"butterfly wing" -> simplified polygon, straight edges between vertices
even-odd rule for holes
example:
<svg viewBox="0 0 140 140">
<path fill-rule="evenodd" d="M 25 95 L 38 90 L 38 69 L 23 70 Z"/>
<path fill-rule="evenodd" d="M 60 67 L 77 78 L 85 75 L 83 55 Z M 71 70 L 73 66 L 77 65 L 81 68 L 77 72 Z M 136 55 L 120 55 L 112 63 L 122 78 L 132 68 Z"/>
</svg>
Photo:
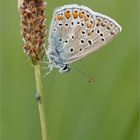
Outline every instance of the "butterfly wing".
<svg viewBox="0 0 140 140">
<path fill-rule="evenodd" d="M 108 17 L 104 15 L 95 12 L 88 8 L 84 6 L 72 5 L 68 5 L 58 9 L 55 11 L 54 16 L 51 27 L 50 38 L 49 42 L 50 42 L 52 49 L 53 49 L 58 52 L 60 56 L 63 60 L 64 64 L 69 64 L 82 58 L 91 53 L 104 46 L 108 43 L 114 38 L 116 37 L 121 30 L 121 27 L 115 21 Z"/>
</svg>

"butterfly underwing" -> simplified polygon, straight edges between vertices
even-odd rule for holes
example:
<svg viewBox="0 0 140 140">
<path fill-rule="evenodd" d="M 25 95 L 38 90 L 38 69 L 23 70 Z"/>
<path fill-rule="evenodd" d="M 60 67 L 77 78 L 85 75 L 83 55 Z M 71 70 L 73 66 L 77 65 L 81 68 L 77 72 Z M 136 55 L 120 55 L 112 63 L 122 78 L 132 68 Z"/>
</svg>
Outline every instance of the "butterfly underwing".
<svg viewBox="0 0 140 140">
<path fill-rule="evenodd" d="M 121 26 L 115 21 L 109 17 L 99 13 L 93 11 L 87 7 L 85 6 L 80 6 L 73 4 L 71 5 L 66 5 L 55 10 L 54 13 L 50 29 L 49 38 L 49 44 L 48 49 L 46 52 L 49 61 L 49 65 L 48 66 L 51 70 L 54 68 L 58 68 L 60 73 L 69 72 L 70 68 L 69 64 L 83 58 L 91 53 L 92 53 L 98 49 L 101 48 L 110 42 L 121 32 Z"/>
</svg>

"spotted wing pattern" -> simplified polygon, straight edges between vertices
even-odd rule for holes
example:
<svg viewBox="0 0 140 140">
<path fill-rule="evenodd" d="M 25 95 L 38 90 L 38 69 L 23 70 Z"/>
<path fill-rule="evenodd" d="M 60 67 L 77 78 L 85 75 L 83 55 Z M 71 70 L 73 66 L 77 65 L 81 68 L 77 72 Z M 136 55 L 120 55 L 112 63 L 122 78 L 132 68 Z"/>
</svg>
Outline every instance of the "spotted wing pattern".
<svg viewBox="0 0 140 140">
<path fill-rule="evenodd" d="M 63 60 L 65 64 L 69 64 L 82 58 L 100 48 L 104 46 L 108 43 L 114 38 L 116 37 L 121 30 L 121 28 L 118 23 L 117 23 L 112 19 L 107 16 L 95 12 L 88 8 L 84 6 L 72 5 L 67 5 L 56 10 L 54 13 L 53 22 L 52 20 L 50 35 L 49 34 L 49 39 L 50 47 L 59 53 L 60 56 Z"/>
</svg>

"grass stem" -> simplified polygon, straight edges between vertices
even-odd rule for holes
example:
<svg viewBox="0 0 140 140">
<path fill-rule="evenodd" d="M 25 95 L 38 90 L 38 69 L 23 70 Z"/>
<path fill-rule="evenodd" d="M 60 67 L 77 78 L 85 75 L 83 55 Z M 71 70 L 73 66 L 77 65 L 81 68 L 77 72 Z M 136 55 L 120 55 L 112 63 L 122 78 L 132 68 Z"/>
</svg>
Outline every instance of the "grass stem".
<svg viewBox="0 0 140 140">
<path fill-rule="evenodd" d="M 40 118 L 41 128 L 42 136 L 42 140 L 48 140 L 47 137 L 47 128 L 46 124 L 45 111 L 44 98 L 43 87 L 41 79 L 40 65 L 38 62 L 35 66 L 34 64 L 34 69 L 35 75 L 36 85 L 37 95 L 36 97 L 38 104 Z"/>
</svg>

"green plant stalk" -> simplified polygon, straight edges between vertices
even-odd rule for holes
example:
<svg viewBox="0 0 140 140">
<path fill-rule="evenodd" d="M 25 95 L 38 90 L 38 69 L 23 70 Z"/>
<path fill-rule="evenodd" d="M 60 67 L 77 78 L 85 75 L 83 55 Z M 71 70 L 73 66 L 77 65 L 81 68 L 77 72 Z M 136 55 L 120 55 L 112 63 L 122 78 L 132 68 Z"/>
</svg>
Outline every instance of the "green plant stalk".
<svg viewBox="0 0 140 140">
<path fill-rule="evenodd" d="M 38 103 L 39 112 L 41 127 L 42 136 L 42 140 L 47 140 L 47 128 L 46 124 L 45 111 L 44 98 L 43 87 L 41 79 L 40 64 L 38 63 L 35 65 L 34 66 L 35 78 L 36 82 L 36 86 L 37 94 L 36 98 Z"/>
</svg>

